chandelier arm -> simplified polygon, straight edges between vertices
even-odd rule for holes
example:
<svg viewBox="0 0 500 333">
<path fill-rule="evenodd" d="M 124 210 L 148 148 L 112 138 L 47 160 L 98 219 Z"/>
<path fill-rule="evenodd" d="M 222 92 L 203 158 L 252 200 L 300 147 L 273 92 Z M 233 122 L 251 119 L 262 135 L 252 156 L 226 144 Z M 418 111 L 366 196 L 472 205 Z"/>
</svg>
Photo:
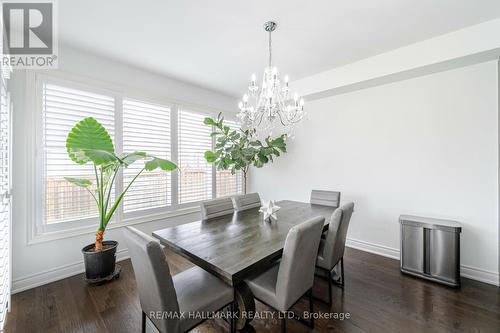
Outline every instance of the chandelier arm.
<svg viewBox="0 0 500 333">
<path fill-rule="evenodd" d="M 260 116 L 257 126 L 260 126 L 262 122 L 264 116 L 264 112 L 260 112 Z"/>
<path fill-rule="evenodd" d="M 290 123 L 295 124 L 301 121 L 304 116 L 303 114 L 298 116 L 296 111 L 294 118 L 293 116 L 291 120 L 290 119 Z"/>
<path fill-rule="evenodd" d="M 281 112 L 278 111 L 277 113 L 279 118 L 282 125 L 286 127 L 287 126 L 283 121 L 282 115 Z"/>
<path fill-rule="evenodd" d="M 258 98 L 256 98 L 256 102 L 257 100 L 255 107 L 255 111 L 259 110 L 262 104 L 262 100 L 263 88 L 262 88 L 261 88 L 258 94 Z M 262 87 L 264 86 L 264 78 L 262 82 Z"/>
<path fill-rule="evenodd" d="M 281 95 L 278 90 L 277 96 L 278 102 L 277 100 L 279 107 L 277 113 L 279 118 L 282 125 L 286 127 L 287 125 L 283 120 L 284 115 L 282 115 L 282 110 L 285 110 L 285 106 Z M 287 118 L 286 115 L 285 118 Z M 287 119 L 286 119 L 287 121 L 289 120 Z"/>
</svg>

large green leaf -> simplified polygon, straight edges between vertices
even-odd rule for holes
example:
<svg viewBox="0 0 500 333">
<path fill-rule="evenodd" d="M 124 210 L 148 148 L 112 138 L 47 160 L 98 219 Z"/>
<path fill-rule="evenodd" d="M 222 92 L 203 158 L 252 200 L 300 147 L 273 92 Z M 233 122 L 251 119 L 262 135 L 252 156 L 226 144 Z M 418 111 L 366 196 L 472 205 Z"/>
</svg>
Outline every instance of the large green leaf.
<svg viewBox="0 0 500 333">
<path fill-rule="evenodd" d="M 82 187 L 87 187 L 93 184 L 92 183 L 89 179 L 74 178 L 70 177 L 69 177 L 65 177 L 65 180 L 75 185 Z"/>
<path fill-rule="evenodd" d="M 145 163 L 145 170 L 147 171 L 151 171 L 156 169 L 159 168 L 166 171 L 172 171 L 176 169 L 177 169 L 177 165 L 172 162 L 168 160 L 155 157 L 153 157 L 153 159 Z"/>
<path fill-rule="evenodd" d="M 95 119 L 91 117 L 83 119 L 74 126 L 69 133 L 66 142 L 66 146 L 69 157 L 75 162 L 79 164 L 84 164 L 90 161 L 97 165 L 103 165 L 115 160 L 114 149 L 113 143 L 106 129 Z"/>
</svg>

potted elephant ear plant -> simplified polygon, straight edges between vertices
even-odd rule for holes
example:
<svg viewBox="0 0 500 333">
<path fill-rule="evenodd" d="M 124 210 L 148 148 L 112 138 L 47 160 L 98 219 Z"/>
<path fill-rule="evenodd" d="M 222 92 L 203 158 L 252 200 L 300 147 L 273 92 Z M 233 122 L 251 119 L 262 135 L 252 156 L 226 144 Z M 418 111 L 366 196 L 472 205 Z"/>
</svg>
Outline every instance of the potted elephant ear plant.
<svg viewBox="0 0 500 333">
<path fill-rule="evenodd" d="M 104 233 L 116 210 L 127 192 L 136 179 L 144 172 L 160 169 L 166 171 L 172 171 L 177 169 L 177 165 L 170 161 L 152 156 L 144 152 L 139 151 L 117 154 L 110 136 L 105 128 L 95 118 L 89 117 L 80 121 L 72 128 L 67 137 L 66 144 L 67 152 L 71 160 L 78 164 L 91 164 L 94 171 L 94 179 L 82 178 L 64 178 L 69 182 L 75 185 L 86 189 L 95 201 L 98 211 L 99 221 L 94 243 L 86 246 L 82 250 L 83 254 L 87 281 L 92 282 L 102 282 L 114 277 L 116 260 L 115 256 L 118 242 L 112 240 L 104 241 Z M 144 160 L 144 166 L 128 184 L 124 184 L 124 189 L 122 193 L 118 193 L 114 199 L 112 195 L 115 181 L 121 168 L 125 168 L 140 160 Z"/>
</svg>

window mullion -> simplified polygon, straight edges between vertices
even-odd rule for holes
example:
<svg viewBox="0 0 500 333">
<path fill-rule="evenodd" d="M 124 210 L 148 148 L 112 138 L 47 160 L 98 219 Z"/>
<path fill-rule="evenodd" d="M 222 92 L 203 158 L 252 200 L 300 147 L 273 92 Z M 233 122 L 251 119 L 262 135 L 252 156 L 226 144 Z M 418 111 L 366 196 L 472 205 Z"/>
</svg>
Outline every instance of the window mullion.
<svg viewBox="0 0 500 333">
<path fill-rule="evenodd" d="M 178 105 L 172 105 L 171 112 L 171 160 L 179 166 L 178 134 L 178 112 L 179 110 Z M 172 172 L 171 177 L 171 198 L 172 206 L 175 207 L 179 204 L 179 195 L 178 197 L 179 189 L 179 175 L 177 170 L 176 172 Z"/>
<path fill-rule="evenodd" d="M 217 198 L 217 173 L 215 163 L 214 163 L 210 166 L 212 166 L 212 197 L 213 199 Z M 211 141 L 211 143 L 212 151 L 215 151 L 215 136 L 211 136 L 212 143 Z M 212 127 L 212 132 L 216 131 L 215 130 L 215 128 L 213 125 Z"/>
<path fill-rule="evenodd" d="M 117 154 L 123 153 L 123 97 L 120 95 L 115 95 L 115 150 Z M 123 192 L 124 186 L 123 181 L 123 168 L 119 169 L 115 182 L 115 201 L 119 194 Z M 116 222 L 120 222 L 123 221 L 123 203 L 121 203 L 117 209 L 115 216 L 116 218 Z"/>
</svg>

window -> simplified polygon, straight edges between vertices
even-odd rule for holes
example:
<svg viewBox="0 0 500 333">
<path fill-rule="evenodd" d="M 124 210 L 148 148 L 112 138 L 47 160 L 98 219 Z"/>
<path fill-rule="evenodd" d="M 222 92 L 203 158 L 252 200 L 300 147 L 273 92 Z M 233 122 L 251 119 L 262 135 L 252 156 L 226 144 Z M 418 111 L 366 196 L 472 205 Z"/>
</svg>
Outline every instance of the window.
<svg viewBox="0 0 500 333">
<path fill-rule="evenodd" d="M 94 117 L 106 127 L 112 137 L 114 136 L 114 98 L 110 96 L 49 83 L 44 83 L 42 88 L 43 144 L 44 197 L 45 201 L 44 212 L 44 219 L 46 224 L 97 216 L 97 211 L 92 196 L 83 188 L 75 186 L 67 182 L 63 177 L 72 177 L 93 179 L 94 171 L 90 164 L 82 165 L 75 164 L 68 157 L 65 145 L 67 133 L 71 130 L 75 123 L 85 117 Z"/>
<path fill-rule="evenodd" d="M 78 83 L 43 74 L 36 74 L 35 78 L 40 107 L 37 147 L 40 154 L 36 154 L 37 172 L 34 196 L 43 200 L 34 200 L 37 205 L 36 224 L 34 234 L 78 228 L 83 224 L 94 225 L 98 214 L 94 200 L 86 190 L 67 182 L 64 177 L 87 178 L 94 182 L 94 170 L 91 164 L 79 165 L 70 160 L 65 147 L 67 134 L 76 123 L 86 117 L 94 117 L 108 130 L 114 142 L 117 154 L 141 151 L 176 162 L 180 172 L 166 172 L 162 171 L 144 172 L 134 182 L 115 214 L 113 223 L 119 223 L 123 220 L 132 223 L 137 219 L 147 219 L 152 215 L 165 214 L 182 206 L 195 206 L 200 201 L 242 192 L 242 174 L 231 175 L 230 171 L 216 171 L 214 166 L 206 162 L 204 152 L 213 149 L 214 141 L 210 134 L 213 130 L 204 124 L 203 119 L 216 113 L 194 111 L 182 105 L 140 99 L 122 94 L 112 89 L 106 90 L 91 85 Z M 118 174 L 112 194 L 123 189 L 143 167 L 143 161 L 138 161 Z M 227 121 L 232 128 L 237 126 L 236 122 Z"/>
<path fill-rule="evenodd" d="M 228 170 L 217 170 L 216 177 L 216 191 L 217 197 L 221 197 L 238 194 L 242 194 L 243 190 L 243 176 L 241 171 L 237 171 L 233 176 L 230 169 Z M 225 120 L 226 125 L 227 125 L 233 130 L 239 129 L 239 125 L 235 121 Z"/>
<path fill-rule="evenodd" d="M 206 162 L 204 155 L 205 151 L 212 149 L 211 128 L 203 123 L 205 115 L 183 110 L 180 109 L 178 119 L 178 141 L 180 177 L 179 186 L 179 204 L 206 200 L 212 198 L 212 165 Z"/>
<path fill-rule="evenodd" d="M 123 151 L 127 153 L 137 151 L 143 151 L 160 158 L 171 159 L 170 120 L 170 108 L 159 105 L 126 99 L 123 102 Z M 124 199 L 124 213 L 133 211 L 167 206 L 171 205 L 171 174 L 160 170 L 150 172 L 143 172 L 135 181 L 127 193 Z M 124 169 L 124 186 L 129 183 L 132 179 L 143 167 L 143 162 L 140 161 L 133 164 L 128 168 Z"/>
</svg>

